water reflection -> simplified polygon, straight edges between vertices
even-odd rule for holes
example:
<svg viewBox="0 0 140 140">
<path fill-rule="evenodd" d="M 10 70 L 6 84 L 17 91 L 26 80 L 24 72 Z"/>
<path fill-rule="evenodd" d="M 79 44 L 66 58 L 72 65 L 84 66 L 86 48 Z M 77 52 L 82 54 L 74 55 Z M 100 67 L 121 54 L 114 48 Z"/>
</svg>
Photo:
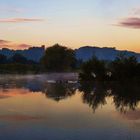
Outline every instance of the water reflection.
<svg viewBox="0 0 140 140">
<path fill-rule="evenodd" d="M 125 112 L 129 110 L 129 109 L 134 110 L 136 109 L 140 101 L 140 86 L 139 86 L 140 84 L 139 83 L 127 82 L 125 83 L 121 83 L 113 84 L 112 89 L 112 93 L 113 99 L 116 109 L 122 112 Z"/>
<path fill-rule="evenodd" d="M 46 96 L 47 97 L 52 99 L 56 101 L 59 101 L 63 99 L 67 99 L 66 98 L 71 96 L 75 94 L 76 88 L 77 86 L 74 84 L 64 84 L 61 83 L 57 84 L 48 84 L 46 90 L 44 92 Z"/>
<path fill-rule="evenodd" d="M 131 139 L 131 134 L 133 135 L 132 139 L 139 140 L 140 136 L 139 129 L 140 131 L 140 111 L 139 107 L 140 95 L 140 90 L 139 83 L 134 83 L 98 82 L 84 82 L 76 84 L 61 83 L 57 84 L 48 84 L 46 80 L 43 76 L 10 76 L 1 78 L 0 76 L 0 139 L 5 140 L 13 139 L 15 140 L 24 139 L 31 140 L 36 139 L 47 140 L 64 140 L 68 139 L 77 140 L 86 140 L 96 139 L 107 140 L 109 139 L 116 140 L 120 139 L 121 140 Z"/>
<path fill-rule="evenodd" d="M 50 98 L 58 102 L 59 101 L 71 96 L 74 95 L 76 90 L 78 86 L 77 84 L 60 83 L 56 83 L 52 84 L 47 83 L 47 81 L 43 79 L 32 77 L 25 78 L 25 77 L 9 77 L 5 78 L 1 78 L 0 81 L 0 90 L 2 90 L 5 94 L 6 95 L 6 92 L 8 92 L 8 89 L 26 89 L 30 91 L 35 93 L 40 92 L 43 94 L 45 94 L 47 98 Z M 4 98 L 5 97 L 4 94 L 2 97 Z"/>
<path fill-rule="evenodd" d="M 83 102 L 89 104 L 90 108 L 91 106 L 94 112 L 95 112 L 96 109 L 100 106 L 102 106 L 106 104 L 106 98 L 107 94 L 105 86 L 103 83 L 86 82 L 84 82 L 86 83 L 82 82 L 80 85 L 79 89 L 82 93 L 82 96 Z"/>
<path fill-rule="evenodd" d="M 78 89 L 80 91 L 79 92 L 82 96 L 83 103 L 87 104 L 92 108 L 94 112 L 100 107 L 98 106 L 103 106 L 108 103 L 107 102 L 107 98 L 110 97 L 112 98 L 115 108 L 121 112 L 125 112 L 129 110 L 135 110 L 137 107 L 140 101 L 140 83 L 126 82 L 121 83 L 115 82 L 81 82 L 80 84 L 76 84 L 60 83 L 50 84 L 46 82 L 47 81 L 42 78 L 33 76 L 26 77 L 22 76 L 12 77 L 14 76 L 11 76 L 0 78 L 0 89 L 4 94 L 0 93 L 0 99 L 2 99 L 10 97 L 11 96 L 7 95 L 9 89 L 26 89 L 30 91 L 31 92 L 36 93 L 38 92 L 46 95 L 46 97 L 51 99 L 57 102 L 68 98 L 75 94 Z"/>
<path fill-rule="evenodd" d="M 97 110 L 99 106 L 102 106 L 106 104 L 106 101 L 107 97 L 112 97 L 115 108 L 121 112 L 125 112 L 129 110 L 135 110 L 137 107 L 140 101 L 140 88 L 139 83 L 127 82 L 123 83 L 113 82 L 109 83 L 111 82 L 98 83 L 100 82 L 82 82 L 80 85 L 79 89 L 82 93 L 82 98 L 84 103 L 86 103 L 91 107 L 95 113 L 96 108 Z"/>
<path fill-rule="evenodd" d="M 30 76 L 24 76 L 26 77 L 22 76 L 8 76 L 0 78 L 0 88 L 1 90 L 5 90 L 17 88 L 22 88 L 27 89 L 32 92 L 41 92 L 46 86 L 46 82 L 43 80 L 39 78 L 32 76 L 34 77 Z"/>
</svg>

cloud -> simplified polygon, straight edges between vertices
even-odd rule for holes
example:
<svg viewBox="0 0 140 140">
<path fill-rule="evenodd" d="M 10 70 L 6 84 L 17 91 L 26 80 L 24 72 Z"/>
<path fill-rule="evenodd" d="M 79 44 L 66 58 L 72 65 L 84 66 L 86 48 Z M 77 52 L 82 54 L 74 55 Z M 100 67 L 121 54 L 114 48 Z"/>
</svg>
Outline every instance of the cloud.
<svg viewBox="0 0 140 140">
<path fill-rule="evenodd" d="M 0 44 L 10 43 L 9 42 L 11 41 L 4 40 L 0 40 Z"/>
<path fill-rule="evenodd" d="M 28 48 L 33 46 L 26 44 L 20 44 L 18 45 L 17 46 L 17 47 L 22 49 L 23 47 L 23 49 Z"/>
<path fill-rule="evenodd" d="M 126 27 L 136 29 L 140 29 L 140 18 L 138 17 L 130 17 L 126 18 L 119 22 L 117 25 L 118 26 Z"/>
<path fill-rule="evenodd" d="M 35 18 L 8 18 L 6 19 L 0 19 L 0 23 L 17 23 L 30 22 L 39 22 L 43 21 L 43 19 Z"/>
<path fill-rule="evenodd" d="M 19 49 L 25 49 L 33 46 L 30 45 L 25 43 L 23 43 L 19 44 L 21 43 L 15 43 L 11 41 L 6 40 L 2 40 L 1 38 L 0 43 L 0 48 L 6 48 Z"/>
<path fill-rule="evenodd" d="M 132 13 L 130 14 L 135 15 L 140 15 L 140 8 L 133 8 L 132 11 Z"/>
<path fill-rule="evenodd" d="M 118 26 L 125 27 L 135 29 L 140 29 L 140 7 L 136 7 L 138 8 L 134 8 L 130 10 L 129 15 L 128 17 L 124 18 L 123 18 L 116 24 L 113 25 Z"/>
<path fill-rule="evenodd" d="M 11 41 L 5 40 L 0 40 L 0 48 L 3 47 L 8 47 L 10 42 Z"/>
</svg>

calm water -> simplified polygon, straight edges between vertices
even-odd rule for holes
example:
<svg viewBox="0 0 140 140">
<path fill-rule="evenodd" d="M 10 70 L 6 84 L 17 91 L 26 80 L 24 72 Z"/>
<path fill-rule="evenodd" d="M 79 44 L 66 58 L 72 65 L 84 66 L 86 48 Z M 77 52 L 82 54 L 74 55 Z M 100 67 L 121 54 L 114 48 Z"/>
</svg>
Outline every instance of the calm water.
<svg viewBox="0 0 140 140">
<path fill-rule="evenodd" d="M 40 75 L 36 76 L 9 76 L 1 76 L 0 79 L 0 140 L 68 140 L 134 140 L 140 140 L 140 103 L 139 105 L 140 97 L 139 86 L 130 84 L 125 85 L 115 83 L 111 84 L 93 83 L 71 84 L 48 84 L 45 77 Z"/>
</svg>

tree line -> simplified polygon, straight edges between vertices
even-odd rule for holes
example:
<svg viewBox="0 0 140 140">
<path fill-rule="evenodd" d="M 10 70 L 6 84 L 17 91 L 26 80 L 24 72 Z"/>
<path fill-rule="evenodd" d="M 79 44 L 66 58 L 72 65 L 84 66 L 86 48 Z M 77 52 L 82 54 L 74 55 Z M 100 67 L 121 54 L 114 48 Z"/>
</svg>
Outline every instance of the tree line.
<svg viewBox="0 0 140 140">
<path fill-rule="evenodd" d="M 0 54 L 0 73 L 36 73 L 53 72 L 71 71 L 72 71 L 76 69 L 76 60 L 74 50 L 68 48 L 60 45 L 58 44 L 56 44 L 46 49 L 45 54 L 41 59 L 40 62 L 35 62 L 31 60 L 29 60 L 23 55 L 19 53 L 15 53 L 13 56 L 9 57 L 6 56 L 2 54 Z"/>
<path fill-rule="evenodd" d="M 0 54 L 0 72 L 1 74 L 5 73 L 3 74 L 7 73 L 5 74 L 11 73 L 9 74 L 14 73 L 24 73 L 22 74 L 30 72 L 31 73 L 35 73 L 39 72 L 40 68 L 39 63 L 37 63 L 31 60 L 29 60 L 24 56 L 22 54 L 16 53 L 13 56 L 9 57 L 8 57 L 2 54 Z"/>
<path fill-rule="evenodd" d="M 95 56 L 94 56 L 89 60 L 85 62 L 81 60 L 77 60 L 75 55 L 75 51 L 71 49 L 64 46 L 58 45 L 60 44 L 56 44 L 52 46 L 48 48 L 47 48 L 44 55 L 38 63 L 27 59 L 26 57 L 22 55 L 17 53 L 10 57 L 9 58 L 4 55 L 0 54 L 0 73 L 32 73 L 53 72 L 69 72 L 74 71 L 79 72 L 79 80 L 82 81 L 93 81 L 98 80 L 96 81 L 111 80 L 128 80 L 126 79 L 136 80 L 140 79 L 140 64 L 135 56 L 128 56 L 124 54 L 118 54 L 114 61 L 108 62 L 109 61 L 100 60 Z"/>
<path fill-rule="evenodd" d="M 115 59 L 114 61 L 108 62 L 101 60 L 100 60 L 96 57 L 95 56 L 91 59 L 89 61 L 85 62 L 81 65 L 81 71 L 79 75 L 80 80 L 83 81 L 118 81 L 124 81 L 131 80 L 136 81 L 140 80 L 140 64 L 135 56 L 127 56 L 124 54 L 119 54 Z"/>
</svg>

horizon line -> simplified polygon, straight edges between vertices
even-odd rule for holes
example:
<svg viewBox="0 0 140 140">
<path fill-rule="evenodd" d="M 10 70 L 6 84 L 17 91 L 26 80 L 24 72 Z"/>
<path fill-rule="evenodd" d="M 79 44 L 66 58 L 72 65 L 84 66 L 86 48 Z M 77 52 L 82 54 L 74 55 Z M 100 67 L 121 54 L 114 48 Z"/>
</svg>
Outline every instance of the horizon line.
<svg viewBox="0 0 140 140">
<path fill-rule="evenodd" d="M 56 43 L 53 45 L 45 47 L 47 46 L 45 45 L 38 46 L 30 45 L 31 47 L 20 49 L 22 48 L 18 49 L 19 48 L 15 49 L 17 48 L 12 48 L 4 47 L 0 48 L 0 50 L 7 49 L 13 51 L 21 51 L 28 50 L 32 48 L 42 48 L 46 49 L 50 47 L 52 47 L 56 44 L 59 44 L 60 45 L 71 49 L 74 50 L 80 49 L 86 47 L 92 48 L 105 49 L 105 48 L 108 49 L 113 49 L 117 51 L 125 51 L 135 53 L 140 54 L 140 52 L 133 51 L 133 50 L 119 49 L 115 47 L 107 47 L 93 46 L 87 45 L 76 48 L 73 49 L 73 48 L 65 46 L 66 45 L 62 45 L 58 43 Z"/>
</svg>

